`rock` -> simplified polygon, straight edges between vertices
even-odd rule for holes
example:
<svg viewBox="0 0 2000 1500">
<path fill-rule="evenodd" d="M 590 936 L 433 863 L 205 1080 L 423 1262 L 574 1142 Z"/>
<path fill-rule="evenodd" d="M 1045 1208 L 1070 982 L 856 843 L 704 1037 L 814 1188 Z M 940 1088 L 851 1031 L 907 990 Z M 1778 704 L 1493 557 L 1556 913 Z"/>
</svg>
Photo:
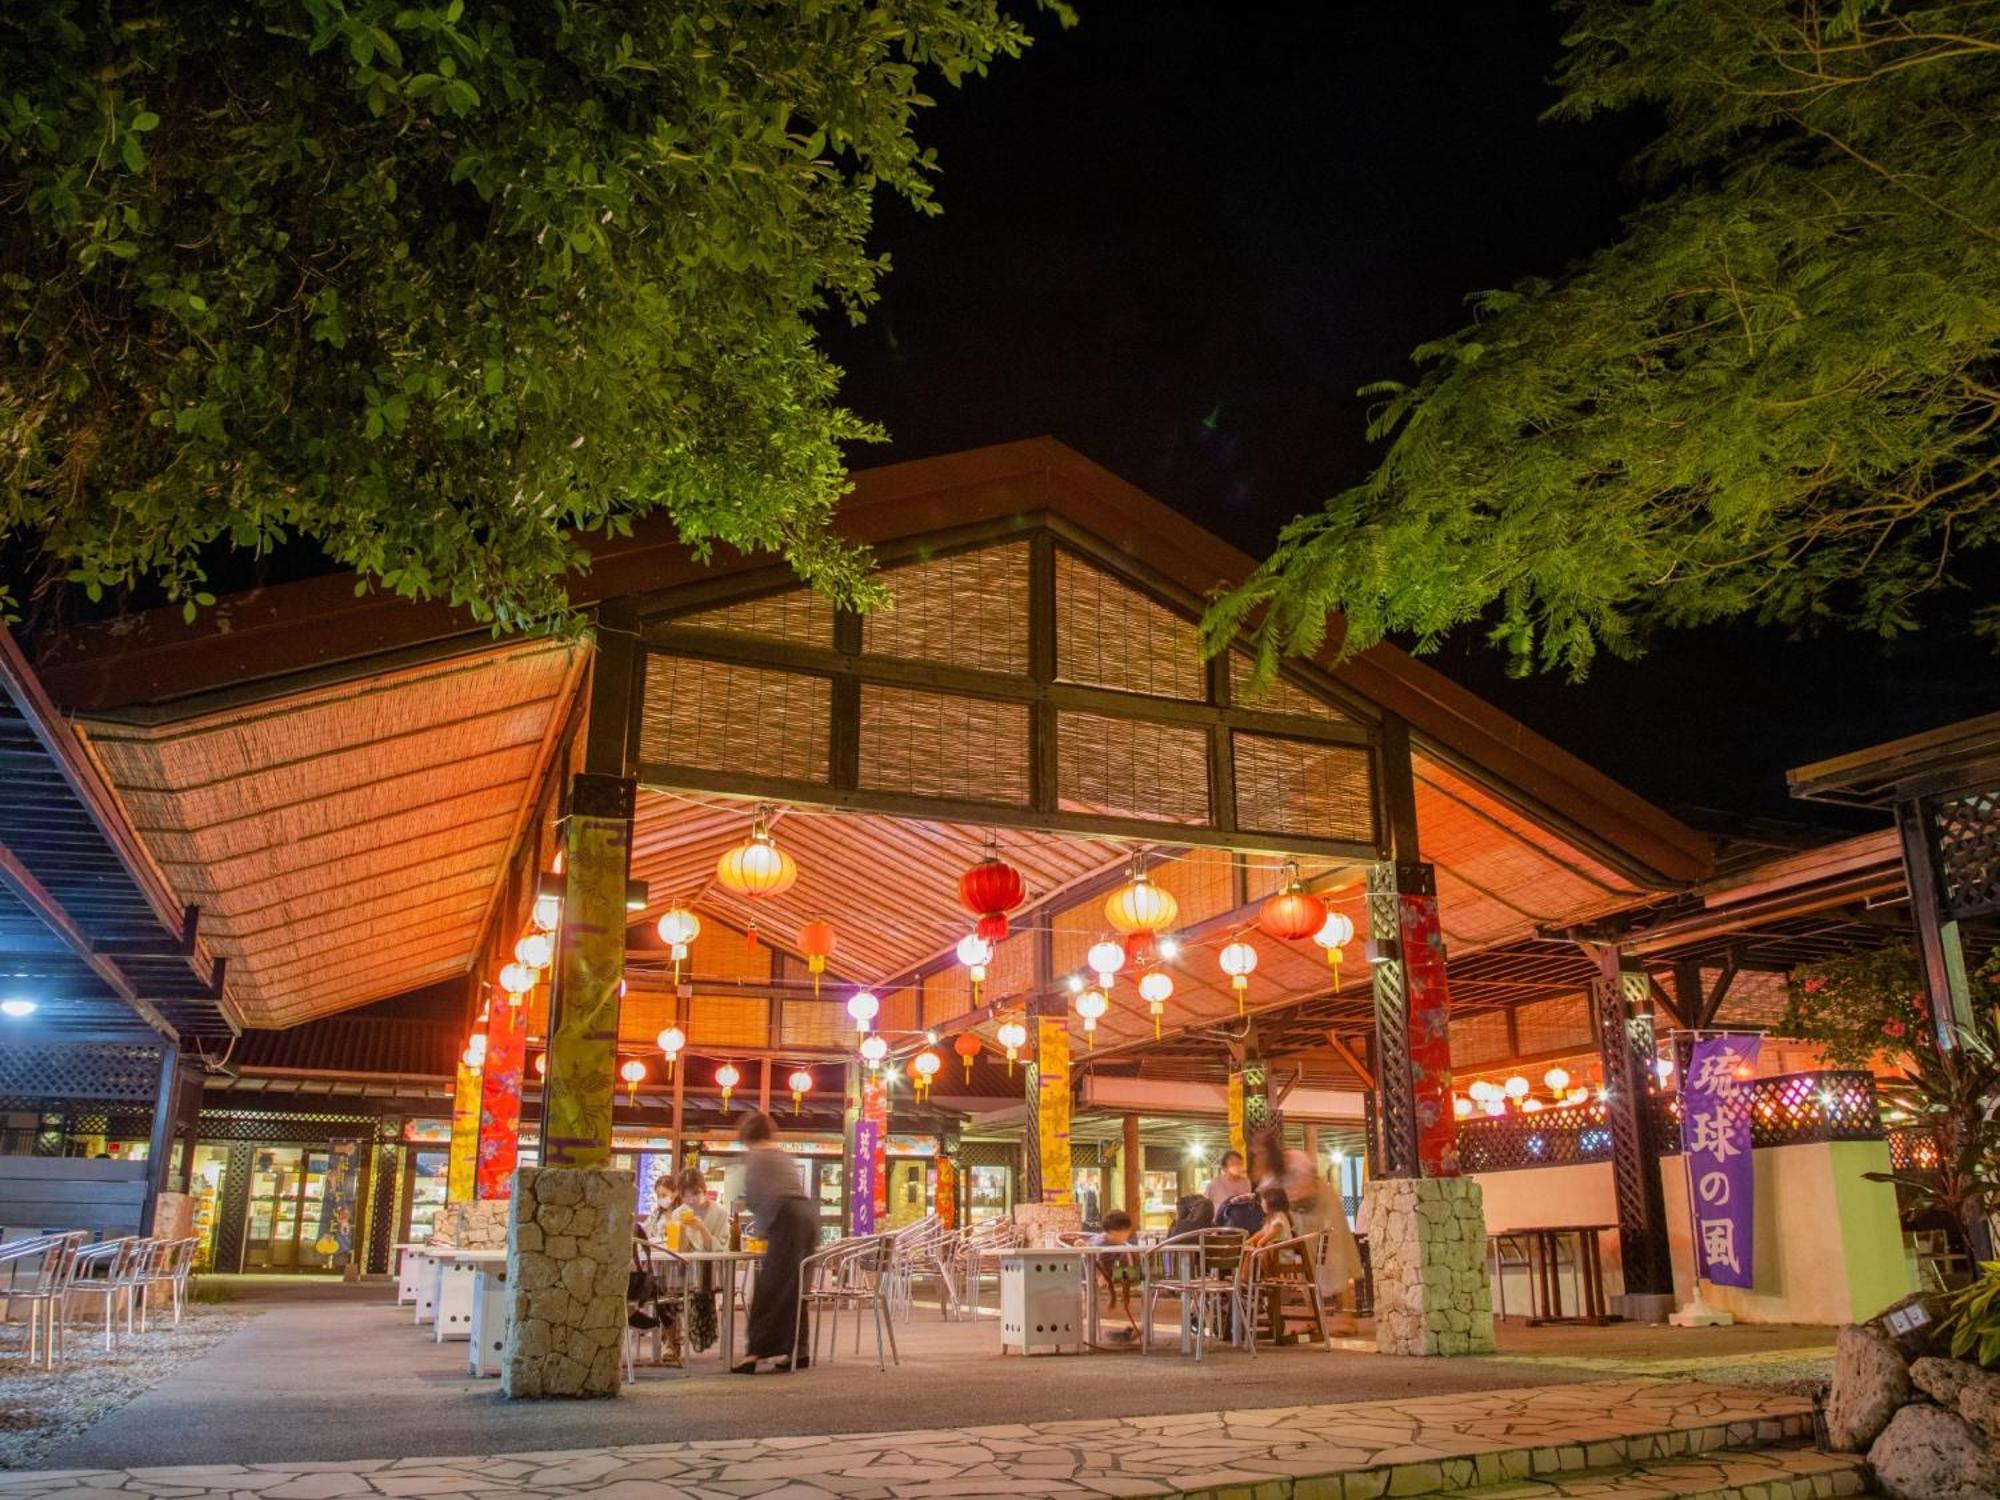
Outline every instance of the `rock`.
<svg viewBox="0 0 2000 1500">
<path fill-rule="evenodd" d="M 1837 1337 L 1832 1386 L 1826 1412 L 1829 1441 L 1837 1451 L 1864 1452 L 1911 1395 L 1910 1371 L 1899 1351 L 1887 1338 L 1870 1328 L 1851 1325 L 1842 1329 Z"/>
<path fill-rule="evenodd" d="M 1985 1445 L 1976 1429 L 1959 1415 L 1925 1403 L 1901 1407 L 1867 1452 L 1878 1488 L 1893 1500 L 1993 1500 L 2000 1492 L 2000 1461 Z"/>
<path fill-rule="evenodd" d="M 1956 1404 L 1960 1415 L 1982 1431 L 1989 1439 L 2000 1443 L 2000 1374 L 1974 1369 L 1972 1375 L 1959 1390 Z"/>
<path fill-rule="evenodd" d="M 1908 1366 L 1911 1385 L 1944 1407 L 1951 1408 L 1957 1405 L 1959 1393 L 1970 1381 L 1983 1373 L 1976 1365 L 1960 1360 L 1925 1356 L 1915 1360 Z"/>
</svg>

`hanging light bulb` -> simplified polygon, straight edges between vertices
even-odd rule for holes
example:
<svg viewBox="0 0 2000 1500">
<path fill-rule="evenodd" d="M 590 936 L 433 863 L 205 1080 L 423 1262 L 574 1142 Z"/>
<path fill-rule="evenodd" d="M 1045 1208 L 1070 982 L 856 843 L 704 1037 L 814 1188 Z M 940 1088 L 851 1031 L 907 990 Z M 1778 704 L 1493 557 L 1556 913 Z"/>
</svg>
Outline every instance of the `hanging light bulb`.
<svg viewBox="0 0 2000 1500">
<path fill-rule="evenodd" d="M 534 969 L 518 961 L 514 961 L 502 966 L 498 978 L 499 985 L 510 997 L 510 1004 L 519 1005 L 521 996 L 533 989 L 537 981 L 537 975 Z"/>
<path fill-rule="evenodd" d="M 1355 930 L 1352 920 L 1341 912 L 1329 910 L 1323 924 L 1313 935 L 1313 941 L 1324 949 L 1337 984 L 1344 948 L 1354 938 Z"/>
<path fill-rule="evenodd" d="M 1094 1035 L 1098 1021 L 1108 1011 L 1108 1000 L 1100 990 L 1092 989 L 1079 996 L 1075 1003 L 1077 1014 L 1082 1017 L 1088 1045 L 1094 1049 Z"/>
<path fill-rule="evenodd" d="M 976 1007 L 980 1002 L 981 987 L 987 976 L 987 967 L 993 955 L 992 944 L 974 932 L 962 938 L 957 945 L 956 955 L 960 963 L 966 966 L 970 977 L 972 1002 Z"/>
<path fill-rule="evenodd" d="M 537 927 L 546 932 L 553 932 L 559 925 L 563 899 L 555 893 L 544 893 L 535 899 L 532 909 L 532 920 Z"/>
<path fill-rule="evenodd" d="M 820 979 L 836 947 L 836 934 L 832 924 L 823 920 L 813 920 L 802 925 L 799 930 L 798 945 L 800 953 L 806 957 L 813 984 L 813 992 L 816 999 L 820 992 Z"/>
<path fill-rule="evenodd" d="M 1543 1081 L 1552 1094 L 1559 1096 L 1565 1093 L 1570 1083 L 1570 1074 L 1559 1066 L 1553 1066 L 1545 1072 Z"/>
<path fill-rule="evenodd" d="M 792 1095 L 795 1117 L 800 1113 L 804 1097 L 813 1088 L 814 1076 L 810 1069 L 800 1068 L 793 1071 L 789 1076 L 788 1082 Z"/>
<path fill-rule="evenodd" d="M 1123 946 L 1119 943 L 1106 940 L 1095 943 L 1086 954 L 1086 963 L 1096 975 L 1099 988 L 1107 990 L 1113 985 L 1117 972 L 1124 966 L 1126 955 Z"/>
<path fill-rule="evenodd" d="M 1256 947 L 1240 939 L 1225 946 L 1218 955 L 1219 966 L 1231 978 L 1231 985 L 1237 995 L 1240 1015 L 1244 1011 L 1249 974 L 1257 968 L 1258 956 Z"/>
<path fill-rule="evenodd" d="M 859 1032 L 866 1034 L 871 1030 L 872 1023 L 880 1009 L 880 1002 L 873 993 L 865 990 L 852 995 L 846 1005 L 847 1012 L 854 1021 Z"/>
<path fill-rule="evenodd" d="M 716 1071 L 714 1077 L 721 1090 L 721 1104 L 725 1112 L 729 1109 L 732 1093 L 736 1086 L 741 1080 L 741 1074 L 734 1064 L 725 1062 Z"/>
<path fill-rule="evenodd" d="M 526 934 L 517 940 L 514 950 L 515 959 L 533 970 L 548 968 L 553 956 L 553 943 L 547 933 L 538 931 Z"/>
<path fill-rule="evenodd" d="M 859 1050 L 861 1056 L 869 1065 L 872 1070 L 878 1067 L 886 1057 L 889 1049 L 887 1041 L 878 1033 L 870 1033 L 862 1039 Z"/>
<path fill-rule="evenodd" d="M 1139 982 L 1139 993 L 1148 1003 L 1150 1013 L 1154 1021 L 1156 1040 L 1160 1038 L 1162 1019 L 1166 1000 L 1171 997 L 1174 988 L 1172 977 L 1163 970 L 1154 970 L 1144 975 Z"/>
<path fill-rule="evenodd" d="M 656 1042 L 666 1059 L 669 1080 L 673 1077 L 674 1069 L 678 1056 L 686 1044 L 685 1033 L 677 1026 L 670 1026 L 657 1035 Z"/>
<path fill-rule="evenodd" d="M 620 1073 L 627 1085 L 628 1104 L 636 1103 L 637 1088 L 646 1076 L 646 1068 L 643 1062 L 635 1058 L 626 1061 L 620 1068 Z"/>
<path fill-rule="evenodd" d="M 1006 1050 L 1010 1077 L 1021 1047 L 1025 1044 L 1028 1036 L 1027 1028 L 1018 1021 L 1010 1020 L 999 1027 L 996 1033 L 997 1039 Z"/>
<path fill-rule="evenodd" d="M 676 905 L 672 907 L 657 920 L 656 931 L 660 939 L 668 944 L 674 967 L 674 981 L 677 986 L 680 981 L 682 964 L 688 956 L 689 948 L 701 931 L 701 922 L 692 911 Z"/>
<path fill-rule="evenodd" d="M 933 1079 L 942 1066 L 941 1060 L 935 1052 L 925 1049 L 913 1058 L 910 1066 L 916 1080 L 915 1087 L 919 1101 L 928 1099 Z"/>
</svg>

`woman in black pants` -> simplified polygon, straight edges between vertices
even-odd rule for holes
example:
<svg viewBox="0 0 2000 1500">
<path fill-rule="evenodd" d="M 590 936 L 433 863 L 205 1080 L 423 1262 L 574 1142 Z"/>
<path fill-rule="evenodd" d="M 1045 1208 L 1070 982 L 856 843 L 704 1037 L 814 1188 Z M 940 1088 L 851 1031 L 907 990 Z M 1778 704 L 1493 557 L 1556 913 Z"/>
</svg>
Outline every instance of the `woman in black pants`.
<svg viewBox="0 0 2000 1500">
<path fill-rule="evenodd" d="M 736 1134 L 747 1150 L 743 1179 L 744 1197 L 753 1219 L 753 1232 L 767 1242 L 752 1297 L 747 1334 L 747 1358 L 732 1367 L 736 1374 L 757 1374 L 761 1362 L 770 1361 L 773 1369 L 801 1369 L 807 1366 L 812 1342 L 808 1320 L 800 1314 L 801 1264 L 815 1248 L 819 1218 L 805 1192 L 797 1161 L 774 1143 L 772 1122 L 762 1111 L 743 1116 Z"/>
</svg>

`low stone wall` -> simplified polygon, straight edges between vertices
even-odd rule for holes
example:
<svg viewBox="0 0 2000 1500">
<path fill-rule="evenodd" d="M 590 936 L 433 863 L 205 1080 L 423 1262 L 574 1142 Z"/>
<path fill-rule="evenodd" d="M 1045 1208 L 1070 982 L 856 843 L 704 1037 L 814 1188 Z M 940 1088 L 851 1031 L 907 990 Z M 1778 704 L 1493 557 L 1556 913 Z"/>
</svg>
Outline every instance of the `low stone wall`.
<svg viewBox="0 0 2000 1500">
<path fill-rule="evenodd" d="M 481 1200 L 451 1206 L 444 1218 L 452 1246 L 463 1249 L 498 1249 L 507 1245 L 510 1216 L 510 1200 Z"/>
<path fill-rule="evenodd" d="M 1013 1218 L 1022 1231 L 1026 1245 L 1045 1248 L 1056 1244 L 1058 1235 L 1081 1231 L 1081 1211 L 1077 1205 L 1017 1204 L 1013 1211 Z"/>
<path fill-rule="evenodd" d="M 626 1287 L 632 1261 L 634 1174 L 630 1171 L 571 1168 L 526 1168 L 516 1171 L 507 1236 L 507 1294 L 511 1314 L 501 1362 L 502 1392 L 514 1398 L 605 1397 L 619 1394 L 622 1344 L 626 1323 Z"/>
<path fill-rule="evenodd" d="M 1378 1352 L 1411 1355 L 1462 1355 L 1490 1353 L 1495 1349 L 1491 1296 L 1486 1263 L 1486 1236 L 1480 1184 L 1468 1178 L 1372 1179 L 1365 1189 L 1370 1239 Z"/>
</svg>

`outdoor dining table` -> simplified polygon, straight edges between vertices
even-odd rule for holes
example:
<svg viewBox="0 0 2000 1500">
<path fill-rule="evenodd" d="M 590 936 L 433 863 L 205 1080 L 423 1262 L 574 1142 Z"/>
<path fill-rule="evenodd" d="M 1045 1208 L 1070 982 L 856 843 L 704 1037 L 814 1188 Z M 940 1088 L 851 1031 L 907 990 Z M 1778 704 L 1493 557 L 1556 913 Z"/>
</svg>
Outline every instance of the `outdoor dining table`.
<svg viewBox="0 0 2000 1500">
<path fill-rule="evenodd" d="M 441 1249 L 428 1253 L 436 1268 L 435 1292 L 433 1296 L 434 1318 L 434 1343 L 460 1337 L 475 1338 L 475 1295 L 479 1277 L 483 1271 L 497 1271 L 503 1275 L 507 1256 L 505 1249 Z"/>
<path fill-rule="evenodd" d="M 1617 1321 L 1608 1311 L 1600 1254 L 1600 1236 L 1610 1225 L 1567 1225 L 1509 1231 L 1510 1237 L 1525 1239 L 1528 1243 L 1531 1310 L 1527 1325 L 1575 1324 L 1601 1326 Z M 1578 1307 L 1574 1313 L 1565 1313 L 1560 1276 L 1561 1248 L 1566 1240 L 1573 1244 Z"/>
<path fill-rule="evenodd" d="M 664 1245 L 655 1244 L 655 1248 L 662 1250 L 693 1266 L 713 1265 L 720 1268 L 720 1313 L 718 1321 L 718 1342 L 721 1360 L 726 1366 L 734 1361 L 734 1330 L 738 1267 L 761 1262 L 763 1252 L 748 1250 L 719 1250 L 701 1251 L 673 1250 Z M 683 1301 L 684 1319 L 688 1300 L 700 1290 L 691 1286 L 684 1290 Z M 685 1348 L 685 1321 L 683 1333 Z"/>
<path fill-rule="evenodd" d="M 396 1256 L 396 1306 L 416 1303 L 418 1299 L 423 1254 L 429 1248 L 427 1242 L 399 1242 L 392 1247 Z"/>
<path fill-rule="evenodd" d="M 1095 1260 L 1102 1256 L 1128 1256 L 1138 1261 L 1146 1248 L 1133 1243 L 1120 1245 L 1071 1245 L 1045 1248 L 1011 1247 L 1000 1250 L 1002 1350 L 1018 1346 L 1024 1355 L 1032 1349 L 1126 1352 L 1136 1351 L 1138 1344 L 1107 1345 L 1101 1341 L 1101 1316 L 1095 1284 Z M 1079 1310 L 1083 1327 L 1080 1343 L 1074 1335 Z"/>
</svg>

